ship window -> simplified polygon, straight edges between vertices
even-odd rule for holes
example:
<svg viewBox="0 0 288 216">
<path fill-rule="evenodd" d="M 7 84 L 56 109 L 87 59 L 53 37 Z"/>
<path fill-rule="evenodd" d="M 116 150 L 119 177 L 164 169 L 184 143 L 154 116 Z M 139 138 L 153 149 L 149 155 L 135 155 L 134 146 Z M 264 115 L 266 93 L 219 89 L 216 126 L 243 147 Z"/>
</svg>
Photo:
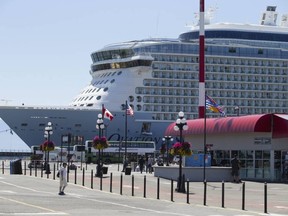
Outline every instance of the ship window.
<svg viewBox="0 0 288 216">
<path fill-rule="evenodd" d="M 99 88 L 98 87 L 97 92 L 99 92 L 101 88 Z"/>
<path fill-rule="evenodd" d="M 100 100 L 101 98 L 101 96 L 97 96 L 97 98 L 95 99 Z"/>
<path fill-rule="evenodd" d="M 105 92 L 108 91 L 108 87 L 106 87 L 102 90 Z"/>
<path fill-rule="evenodd" d="M 75 124 L 75 127 L 81 127 L 81 124 Z"/>
<path fill-rule="evenodd" d="M 110 80 L 106 80 L 104 84 L 105 84 Z"/>
<path fill-rule="evenodd" d="M 115 81 L 115 79 L 113 79 L 109 82 L 112 83 L 116 82 Z"/>
<path fill-rule="evenodd" d="M 129 101 L 132 102 L 134 101 L 134 97 L 133 96 L 129 96 Z"/>
<path fill-rule="evenodd" d="M 88 99 L 90 100 L 95 96 L 92 96 Z"/>
<path fill-rule="evenodd" d="M 119 75 L 123 74 L 122 73 L 122 71 L 120 71 L 116 74 Z"/>
<path fill-rule="evenodd" d="M 94 105 L 91 103 L 86 105 L 88 106 L 86 107 L 90 107 Z"/>
<path fill-rule="evenodd" d="M 142 100 L 141 96 L 137 96 L 137 102 L 141 102 Z"/>
<path fill-rule="evenodd" d="M 39 127 L 45 127 L 46 124 L 42 123 L 41 124 L 40 122 Z"/>
</svg>

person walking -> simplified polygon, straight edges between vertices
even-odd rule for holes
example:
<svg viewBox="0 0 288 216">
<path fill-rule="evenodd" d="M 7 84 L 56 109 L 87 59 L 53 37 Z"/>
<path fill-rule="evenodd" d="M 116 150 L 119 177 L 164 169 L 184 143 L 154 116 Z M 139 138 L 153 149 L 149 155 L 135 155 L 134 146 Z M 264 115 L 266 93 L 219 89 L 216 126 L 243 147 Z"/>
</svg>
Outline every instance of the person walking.
<svg viewBox="0 0 288 216">
<path fill-rule="evenodd" d="M 152 173 L 153 169 L 152 165 L 153 167 L 153 159 L 150 154 L 148 157 L 147 166 L 147 168 L 149 173 Z"/>
<path fill-rule="evenodd" d="M 233 159 L 231 161 L 232 169 L 232 173 L 233 181 L 237 183 L 239 183 L 240 182 L 239 177 L 240 161 L 238 159 L 236 154 L 235 154 Z"/>
<path fill-rule="evenodd" d="M 67 173 L 66 166 L 67 168 L 67 163 L 64 162 L 62 166 L 59 171 L 59 176 L 60 184 L 59 191 L 59 195 L 65 195 L 64 191 L 67 185 Z"/>
<path fill-rule="evenodd" d="M 143 172 L 145 161 L 143 157 L 142 155 L 138 162 L 141 174 Z"/>
</svg>

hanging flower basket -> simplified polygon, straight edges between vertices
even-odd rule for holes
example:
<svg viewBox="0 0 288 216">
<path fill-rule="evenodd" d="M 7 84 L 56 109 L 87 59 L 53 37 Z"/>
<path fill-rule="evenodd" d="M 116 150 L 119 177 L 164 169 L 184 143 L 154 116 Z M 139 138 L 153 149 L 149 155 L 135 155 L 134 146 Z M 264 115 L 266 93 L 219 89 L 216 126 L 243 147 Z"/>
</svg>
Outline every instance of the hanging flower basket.
<svg viewBox="0 0 288 216">
<path fill-rule="evenodd" d="M 166 152 L 166 145 L 164 144 L 163 143 L 160 149 L 160 154 L 165 154 Z"/>
<path fill-rule="evenodd" d="M 40 150 L 45 151 L 52 151 L 55 149 L 55 145 L 54 142 L 50 141 L 45 141 L 44 143 L 40 145 Z"/>
<path fill-rule="evenodd" d="M 174 144 L 170 150 L 170 154 L 173 155 L 190 156 L 192 155 L 191 144 L 188 142 L 184 142 L 182 143 L 178 142 Z"/>
<path fill-rule="evenodd" d="M 104 149 L 109 147 L 109 144 L 106 138 L 107 137 L 103 137 L 99 138 L 98 136 L 95 136 L 93 140 L 93 148 L 100 150 Z"/>
</svg>

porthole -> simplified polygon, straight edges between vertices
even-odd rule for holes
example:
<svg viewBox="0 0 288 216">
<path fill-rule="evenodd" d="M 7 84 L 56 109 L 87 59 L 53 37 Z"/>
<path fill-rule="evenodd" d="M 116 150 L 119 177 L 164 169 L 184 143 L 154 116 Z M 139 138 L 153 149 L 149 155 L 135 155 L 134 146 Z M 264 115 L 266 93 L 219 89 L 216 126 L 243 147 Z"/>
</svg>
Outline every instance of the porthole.
<svg viewBox="0 0 288 216">
<path fill-rule="evenodd" d="M 141 96 L 137 96 L 137 102 L 141 102 L 142 101 L 142 97 Z"/>
<path fill-rule="evenodd" d="M 134 101 L 134 97 L 133 96 L 129 96 L 129 101 L 132 102 Z"/>
<path fill-rule="evenodd" d="M 97 98 L 95 99 L 100 100 L 101 98 L 101 96 L 97 96 Z"/>
<path fill-rule="evenodd" d="M 115 81 L 115 79 L 113 79 L 109 82 L 112 83 L 116 82 Z"/>
<path fill-rule="evenodd" d="M 122 71 L 120 71 L 116 74 L 119 75 L 123 74 L 122 73 Z"/>
<path fill-rule="evenodd" d="M 105 92 L 108 91 L 108 87 L 106 87 L 102 90 Z"/>
</svg>

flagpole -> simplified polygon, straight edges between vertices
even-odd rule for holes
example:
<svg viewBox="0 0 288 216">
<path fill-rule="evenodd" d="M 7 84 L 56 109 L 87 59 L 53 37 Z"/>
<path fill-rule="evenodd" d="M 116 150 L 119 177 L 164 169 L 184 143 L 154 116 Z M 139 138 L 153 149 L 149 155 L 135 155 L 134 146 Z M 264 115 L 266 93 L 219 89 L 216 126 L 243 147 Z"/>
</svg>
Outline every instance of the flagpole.
<svg viewBox="0 0 288 216">
<path fill-rule="evenodd" d="M 204 154 L 203 163 L 204 161 L 203 168 L 204 166 L 203 171 L 203 182 L 207 181 L 206 180 L 206 164 L 205 160 L 206 156 L 206 148 L 207 150 L 206 145 L 206 92 L 205 95 L 205 102 L 204 117 Z"/>
<path fill-rule="evenodd" d="M 124 155 L 125 153 L 124 157 L 124 161 L 126 164 L 127 154 L 127 109 L 128 105 L 127 104 L 127 100 L 126 100 L 125 115 L 125 151 Z"/>
</svg>

